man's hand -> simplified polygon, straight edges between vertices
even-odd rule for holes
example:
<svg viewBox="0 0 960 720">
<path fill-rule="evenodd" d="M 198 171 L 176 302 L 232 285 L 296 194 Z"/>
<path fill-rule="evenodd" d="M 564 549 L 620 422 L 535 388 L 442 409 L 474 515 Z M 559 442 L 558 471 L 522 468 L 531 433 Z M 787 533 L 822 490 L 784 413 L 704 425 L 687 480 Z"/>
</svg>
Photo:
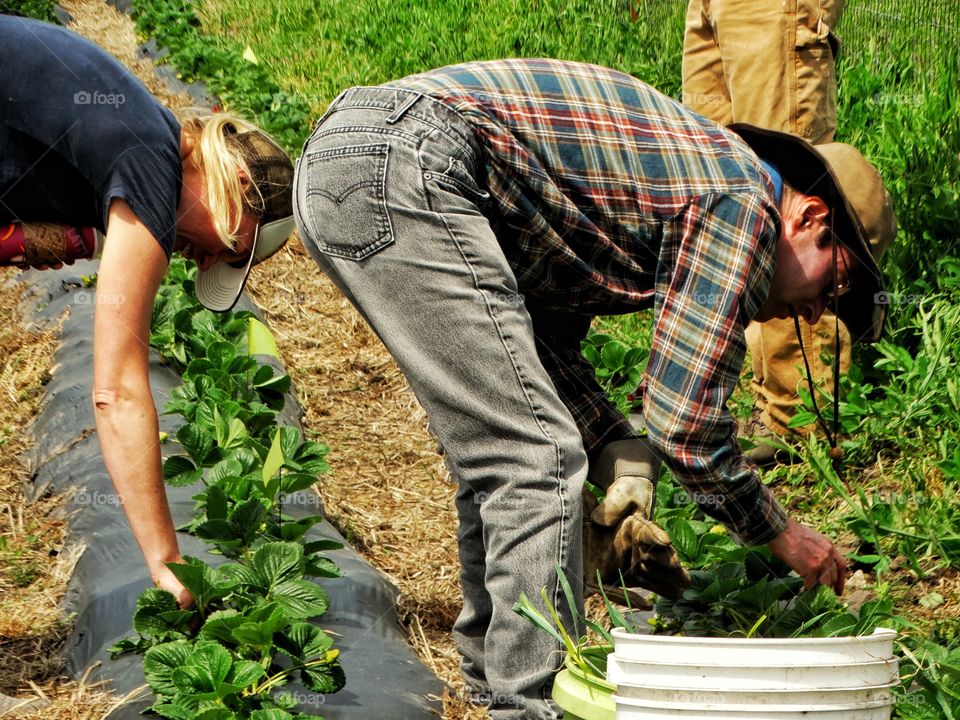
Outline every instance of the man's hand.
<svg viewBox="0 0 960 720">
<path fill-rule="evenodd" d="M 633 438 L 612 443 L 605 447 L 590 471 L 590 482 L 606 490 L 605 500 L 599 504 L 589 491 L 584 491 L 584 562 L 587 592 L 595 591 L 598 571 L 601 583 L 617 588 L 639 586 L 675 600 L 690 583 L 689 575 L 682 567 L 667 534 L 651 520 L 656 480 L 659 474 L 660 465 L 645 438 Z"/>
<path fill-rule="evenodd" d="M 767 545 L 772 553 L 799 574 L 804 579 L 804 590 L 818 583 L 831 587 L 839 597 L 843 592 L 846 576 L 846 565 L 844 559 L 831 541 L 819 532 L 790 519 L 784 531 Z"/>
</svg>

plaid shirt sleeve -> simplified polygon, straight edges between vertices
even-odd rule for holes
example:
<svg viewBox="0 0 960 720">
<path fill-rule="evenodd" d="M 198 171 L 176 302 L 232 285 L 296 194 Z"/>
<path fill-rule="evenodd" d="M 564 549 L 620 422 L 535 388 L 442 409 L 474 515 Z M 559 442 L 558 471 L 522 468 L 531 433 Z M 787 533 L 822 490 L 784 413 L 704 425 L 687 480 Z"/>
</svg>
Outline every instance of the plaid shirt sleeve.
<svg viewBox="0 0 960 720">
<path fill-rule="evenodd" d="M 760 481 L 756 468 L 746 461 L 736 440 L 736 424 L 726 406 L 736 384 L 745 354 L 744 326 L 757 310 L 763 296 L 757 290 L 768 285 L 770 276 L 758 277 L 758 267 L 773 267 L 766 256 L 772 253 L 776 243 L 766 241 L 779 235 L 775 213 L 768 212 L 761 197 L 753 193 L 706 194 L 692 200 L 672 222 L 671 237 L 664 240 L 655 303 L 655 323 L 652 347 L 645 378 L 643 411 L 650 437 L 667 464 L 704 512 L 724 523 L 747 544 L 763 544 L 784 530 L 788 518 L 769 490 Z M 757 254 L 763 255 L 762 262 L 755 262 Z"/>
<path fill-rule="evenodd" d="M 577 424 L 587 454 L 592 459 L 610 442 L 639 435 L 637 431 L 610 400 L 597 381 L 594 368 L 581 353 L 581 341 L 588 331 L 591 317 L 585 316 L 549 313 L 530 308 L 538 353 L 542 364 L 553 382 L 559 396 Z"/>
</svg>

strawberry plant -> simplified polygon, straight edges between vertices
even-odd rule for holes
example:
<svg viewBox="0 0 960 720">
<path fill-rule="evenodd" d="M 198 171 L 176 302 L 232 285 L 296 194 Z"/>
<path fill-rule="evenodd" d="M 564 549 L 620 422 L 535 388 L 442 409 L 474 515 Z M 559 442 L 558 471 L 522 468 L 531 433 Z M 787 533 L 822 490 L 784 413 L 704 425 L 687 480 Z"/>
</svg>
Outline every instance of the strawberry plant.
<svg viewBox="0 0 960 720">
<path fill-rule="evenodd" d="M 121 640 L 110 649 L 114 655 L 132 652 L 144 655 L 144 675 L 156 698 L 150 710 L 172 720 L 200 719 L 205 720 L 299 720 L 309 716 L 295 713 L 296 698 L 282 689 L 294 679 L 318 693 L 336 692 L 346 682 L 331 638 L 313 623 L 329 607 L 326 592 L 309 578 L 339 576 L 337 565 L 321 554 L 342 546 L 329 539 L 306 540 L 306 533 L 324 518 L 320 514 L 294 518 L 283 511 L 287 495 L 309 488 L 326 469 L 327 446 L 303 439 L 299 429 L 275 425 L 291 380 L 257 361 L 252 352 L 275 346 L 267 331 L 247 313 L 216 315 L 200 307 L 196 300 L 167 288 L 162 289 L 155 307 L 152 338 L 165 358 L 181 366 L 183 384 L 174 390 L 164 412 L 180 414 L 186 421 L 175 434 L 185 453 L 164 460 L 164 478 L 171 486 L 200 485 L 195 516 L 183 529 L 207 541 L 227 562 L 214 566 L 192 556 L 168 566 L 194 597 L 194 606 L 181 610 L 170 593 L 150 588 L 139 597 L 132 622 L 136 637 Z M 192 283 L 190 271 L 177 265 L 170 282 Z M 246 338 L 249 352 L 238 349 Z"/>
</svg>

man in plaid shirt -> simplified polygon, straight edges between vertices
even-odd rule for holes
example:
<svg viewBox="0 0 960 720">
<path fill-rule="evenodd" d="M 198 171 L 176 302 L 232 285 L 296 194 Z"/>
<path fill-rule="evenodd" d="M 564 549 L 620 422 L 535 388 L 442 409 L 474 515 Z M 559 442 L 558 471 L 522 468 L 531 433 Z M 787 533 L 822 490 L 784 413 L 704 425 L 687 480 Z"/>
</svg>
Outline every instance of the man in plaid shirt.
<svg viewBox="0 0 960 720">
<path fill-rule="evenodd" d="M 582 537 L 587 538 L 587 580 L 619 578 L 674 595 L 686 580 L 664 534 L 649 520 L 659 460 L 665 462 L 707 513 L 722 521 L 747 544 L 766 544 L 811 585 L 819 581 L 842 591 L 845 562 L 828 538 L 788 517 L 738 448 L 735 423 L 726 407 L 745 357 L 744 328 L 752 318 L 799 316 L 814 323 L 830 301 L 862 339 L 875 340 L 883 323 L 873 296 L 881 290 L 875 258 L 895 230 L 890 201 L 875 170 L 851 147 L 840 144 L 814 149 L 798 138 L 744 126 L 736 134 L 698 116 L 633 77 L 601 67 L 550 60 L 475 62 L 431 71 L 375 88 L 352 88 L 336 99 L 303 149 L 295 192 L 298 222 L 307 249 L 382 337 L 423 405 L 459 488 L 457 499 L 464 606 L 454 630 L 468 685 L 498 718 L 559 718 L 547 691 L 559 658 L 556 645 L 510 609 L 522 592 L 535 599 L 544 585 L 554 606 L 565 608 L 555 566 L 559 563 L 579 600 L 583 589 Z M 653 342 L 642 388 L 649 447 L 604 396 L 578 349 L 593 316 L 654 309 Z M 581 491 L 589 470 L 590 480 L 607 490 L 607 500 L 584 521 Z"/>
</svg>

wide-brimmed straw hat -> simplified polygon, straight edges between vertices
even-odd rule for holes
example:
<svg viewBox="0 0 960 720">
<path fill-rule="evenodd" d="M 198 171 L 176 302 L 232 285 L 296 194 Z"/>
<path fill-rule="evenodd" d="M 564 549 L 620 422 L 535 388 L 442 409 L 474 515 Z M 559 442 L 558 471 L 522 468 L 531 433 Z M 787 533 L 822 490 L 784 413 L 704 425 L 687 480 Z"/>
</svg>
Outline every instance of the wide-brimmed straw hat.
<svg viewBox="0 0 960 720">
<path fill-rule="evenodd" d="M 237 263 L 217 262 L 206 271 L 197 273 L 195 288 L 197 299 L 208 309 L 219 312 L 225 312 L 233 308 L 242 292 L 252 267 L 275 254 L 287 241 L 295 228 L 292 206 L 293 165 L 288 155 L 265 135 L 255 130 L 226 135 L 227 143 L 236 145 L 247 164 L 253 181 L 259 191 L 259 197 L 254 198 L 252 211 L 258 215 L 259 220 L 250 254 L 247 258 Z"/>
<path fill-rule="evenodd" d="M 849 291 L 836 299 L 836 313 L 849 330 L 854 341 L 876 342 L 882 334 L 888 302 L 877 262 L 892 242 L 896 233 L 896 222 L 890 197 L 877 170 L 852 146 L 842 143 L 827 143 L 814 146 L 799 137 L 742 123 L 729 125 L 760 157 L 776 165 L 783 178 L 801 193 L 821 198 L 833 211 L 833 231 L 840 242 L 855 254 L 860 264 L 860 270 L 855 274 Z"/>
</svg>

